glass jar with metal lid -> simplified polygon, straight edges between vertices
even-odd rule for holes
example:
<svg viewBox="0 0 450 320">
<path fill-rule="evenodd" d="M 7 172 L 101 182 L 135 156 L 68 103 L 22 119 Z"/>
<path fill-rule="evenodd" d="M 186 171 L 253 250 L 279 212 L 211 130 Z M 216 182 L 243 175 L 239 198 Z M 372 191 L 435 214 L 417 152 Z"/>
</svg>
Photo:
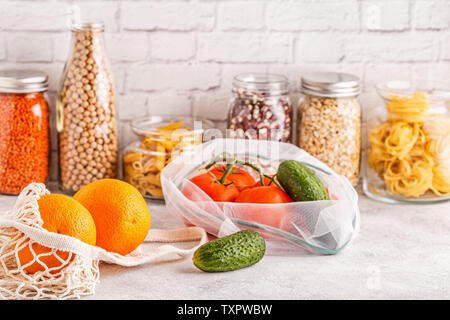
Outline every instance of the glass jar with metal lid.
<svg viewBox="0 0 450 320">
<path fill-rule="evenodd" d="M 230 104 L 230 109 L 228 117 L 228 135 L 232 138 L 261 139 L 287 142 L 291 142 L 291 129 L 292 125 L 291 116 L 292 111 L 290 99 L 288 93 L 288 81 L 284 76 L 272 74 L 241 74 L 234 77 L 233 88 L 233 97 Z"/>
<path fill-rule="evenodd" d="M 48 78 L 46 74 L 37 71 L 27 70 L 1 70 L 0 75 L 0 193 L 7 194 L 17 194 L 31 182 L 46 183 L 48 175 L 49 155 L 49 108 L 46 93 L 48 86 Z"/>
<path fill-rule="evenodd" d="M 359 177 L 361 140 L 361 112 L 357 97 L 360 93 L 359 80 L 356 76 L 344 73 L 324 72 L 304 74 L 301 79 L 301 91 L 303 96 L 300 100 L 298 111 L 298 143 L 300 147 L 332 168 L 335 172 L 348 178 L 352 185 L 356 185 Z"/>
</svg>

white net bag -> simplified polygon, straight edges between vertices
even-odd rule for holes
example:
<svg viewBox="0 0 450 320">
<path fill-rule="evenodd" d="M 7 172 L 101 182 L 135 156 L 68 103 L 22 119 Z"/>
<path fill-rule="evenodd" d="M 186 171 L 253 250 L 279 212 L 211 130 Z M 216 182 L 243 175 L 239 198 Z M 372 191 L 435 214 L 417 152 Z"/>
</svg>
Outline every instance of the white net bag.
<svg viewBox="0 0 450 320">
<path fill-rule="evenodd" d="M 270 255 L 285 254 L 298 254 L 305 249 L 320 254 L 335 254 L 347 246 L 357 235 L 359 228 L 359 219 L 358 196 L 348 179 L 335 173 L 326 165 L 303 150 L 291 144 L 260 140 L 224 139 L 216 139 L 197 147 L 192 154 L 182 155 L 171 162 L 162 172 L 161 181 L 168 211 L 182 218 L 187 225 L 195 225 L 201 227 L 214 236 L 222 237 L 243 229 L 252 229 L 262 234 L 266 241 L 267 248 L 266 253 Z M 331 193 L 339 200 L 329 200 L 287 203 L 283 204 L 252 204 L 228 202 L 216 202 L 188 179 L 200 173 L 202 168 L 213 159 L 225 153 L 229 156 L 256 164 L 269 174 L 275 174 L 279 163 L 284 160 L 296 160 L 310 167 L 318 176 Z"/>
<path fill-rule="evenodd" d="M 202 244 L 206 242 L 207 236 L 204 230 L 198 227 L 169 230 L 150 229 L 145 242 L 166 242 L 199 241 L 193 248 L 183 249 L 167 244 L 146 252 L 139 248 L 125 256 L 107 251 L 101 248 L 87 244 L 73 237 L 46 231 L 42 226 L 43 222 L 39 213 L 38 199 L 49 192 L 43 184 L 32 183 L 21 192 L 12 211 L 0 213 L 0 299 L 71 299 L 95 293 L 95 288 L 100 278 L 99 261 L 103 261 L 129 267 L 151 262 L 169 254 L 173 254 L 177 256 L 188 257 Z"/>
</svg>

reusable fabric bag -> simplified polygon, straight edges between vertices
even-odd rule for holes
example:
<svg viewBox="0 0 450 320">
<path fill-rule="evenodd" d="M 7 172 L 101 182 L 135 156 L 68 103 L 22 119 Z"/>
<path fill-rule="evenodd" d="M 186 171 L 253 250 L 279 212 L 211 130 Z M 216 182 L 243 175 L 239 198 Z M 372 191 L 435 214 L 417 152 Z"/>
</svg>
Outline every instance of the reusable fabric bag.
<svg viewBox="0 0 450 320">
<path fill-rule="evenodd" d="M 39 213 L 38 200 L 41 196 L 49 193 L 44 184 L 32 183 L 21 192 L 12 211 L 0 214 L 0 299 L 66 299 L 79 298 L 85 295 L 94 294 L 96 285 L 99 281 L 99 261 L 130 267 L 145 264 L 171 254 L 177 256 L 190 257 L 195 250 L 207 240 L 207 235 L 202 228 L 195 227 L 170 230 L 150 229 L 145 242 L 167 242 L 198 241 L 198 245 L 188 249 L 183 249 L 167 244 L 160 246 L 155 249 L 145 252 L 140 247 L 126 256 L 107 251 L 99 247 L 89 245 L 73 237 L 55 233 L 49 232 L 42 227 L 43 223 Z M 34 259 L 22 266 L 17 252 L 24 249 L 32 252 Z M 64 267 L 48 268 L 45 264 L 45 256 L 52 256 L 60 260 Z M 26 272 L 25 268 L 36 262 L 44 266 L 44 271 L 39 271 L 33 274 Z M 47 247 L 52 249 L 41 253 L 34 250 L 38 245 Z M 70 252 L 67 258 L 62 256 L 58 251 Z"/>
<path fill-rule="evenodd" d="M 337 174 L 326 165 L 303 150 L 291 144 L 260 140 L 226 139 L 215 139 L 196 147 L 192 153 L 183 153 L 163 169 L 161 177 L 162 186 L 168 211 L 183 219 L 186 224 L 202 227 L 209 233 L 217 237 L 222 237 L 244 229 L 250 229 L 260 232 L 266 240 L 267 249 L 266 254 L 276 255 L 283 254 L 296 255 L 307 250 L 321 254 L 335 254 L 342 250 L 354 239 L 358 232 L 360 219 L 357 193 L 346 177 Z M 308 166 L 316 173 L 330 193 L 334 194 L 339 200 L 329 200 L 287 203 L 283 204 L 251 204 L 228 202 L 216 202 L 188 179 L 197 175 L 206 164 L 221 154 L 254 163 L 263 169 L 265 173 L 275 174 L 279 163 L 284 160 L 296 160 Z"/>
</svg>

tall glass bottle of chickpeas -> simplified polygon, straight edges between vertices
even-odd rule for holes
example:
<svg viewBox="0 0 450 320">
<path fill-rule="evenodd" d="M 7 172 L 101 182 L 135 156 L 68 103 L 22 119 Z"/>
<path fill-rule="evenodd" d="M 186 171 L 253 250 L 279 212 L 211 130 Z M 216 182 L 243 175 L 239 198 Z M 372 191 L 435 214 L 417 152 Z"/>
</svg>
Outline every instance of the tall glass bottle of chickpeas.
<svg viewBox="0 0 450 320">
<path fill-rule="evenodd" d="M 327 72 L 316 72 L 303 75 L 301 79 L 301 89 L 303 96 L 300 100 L 298 112 L 298 142 L 300 147 L 326 164 L 338 174 L 346 176 L 354 187 L 358 183 L 360 164 L 361 136 L 361 110 L 357 99 L 360 89 L 358 77 L 350 74 Z"/>
<path fill-rule="evenodd" d="M 71 52 L 65 66 L 57 101 L 57 125 L 59 149 L 59 185 L 61 190 L 67 193 L 75 192 L 85 185 L 102 178 L 116 178 L 118 162 L 118 143 L 115 116 L 115 90 L 112 75 L 105 55 L 103 41 L 103 23 L 84 23 L 72 25 L 72 41 Z"/>
</svg>

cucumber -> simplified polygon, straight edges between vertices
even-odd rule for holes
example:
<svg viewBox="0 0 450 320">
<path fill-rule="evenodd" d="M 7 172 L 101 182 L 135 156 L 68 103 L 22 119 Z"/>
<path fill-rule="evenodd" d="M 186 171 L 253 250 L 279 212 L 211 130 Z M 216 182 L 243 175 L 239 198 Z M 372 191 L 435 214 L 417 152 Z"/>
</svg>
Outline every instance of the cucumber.
<svg viewBox="0 0 450 320">
<path fill-rule="evenodd" d="M 222 238 L 213 240 L 203 245 L 196 250 L 192 258 L 195 266 L 201 270 L 207 272 L 222 272 L 235 270 L 253 265 L 262 259 L 265 253 L 266 246 L 263 237 L 257 232 L 249 230 L 244 230 Z"/>
<path fill-rule="evenodd" d="M 331 200 L 322 182 L 312 169 L 299 162 L 294 160 L 286 160 L 279 164 L 277 174 L 277 178 L 279 182 L 291 198 L 295 201 L 306 201 Z"/>
</svg>

